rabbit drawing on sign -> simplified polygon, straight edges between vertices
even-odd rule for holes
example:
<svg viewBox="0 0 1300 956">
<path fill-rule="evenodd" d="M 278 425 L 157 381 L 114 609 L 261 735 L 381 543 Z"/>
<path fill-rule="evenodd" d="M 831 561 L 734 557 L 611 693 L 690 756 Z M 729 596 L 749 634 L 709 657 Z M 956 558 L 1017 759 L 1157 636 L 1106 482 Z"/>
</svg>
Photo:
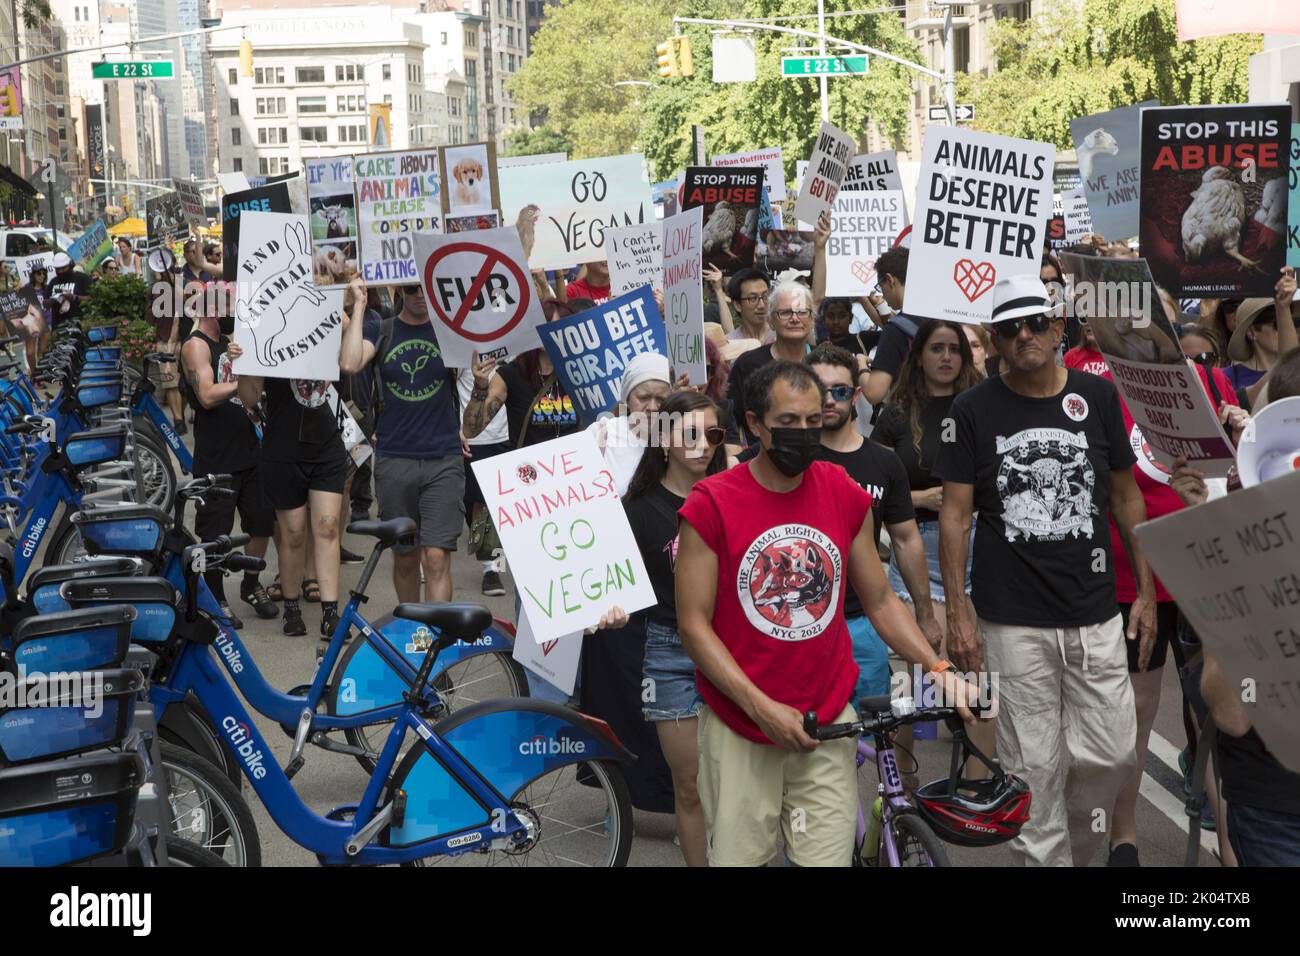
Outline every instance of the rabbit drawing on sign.
<svg viewBox="0 0 1300 956">
<path fill-rule="evenodd" d="M 288 314 L 303 300 L 317 307 L 325 302 L 325 296 L 313 286 L 311 269 L 303 268 L 293 271 L 295 261 L 312 253 L 307 228 L 301 223 L 286 224 L 283 245 L 256 270 L 266 276 L 257 283 L 249 297 L 240 297 L 237 302 L 237 319 L 250 330 L 255 342 L 253 352 L 261 365 L 271 369 L 279 364 L 274 358 L 274 340 L 288 326 Z"/>
</svg>

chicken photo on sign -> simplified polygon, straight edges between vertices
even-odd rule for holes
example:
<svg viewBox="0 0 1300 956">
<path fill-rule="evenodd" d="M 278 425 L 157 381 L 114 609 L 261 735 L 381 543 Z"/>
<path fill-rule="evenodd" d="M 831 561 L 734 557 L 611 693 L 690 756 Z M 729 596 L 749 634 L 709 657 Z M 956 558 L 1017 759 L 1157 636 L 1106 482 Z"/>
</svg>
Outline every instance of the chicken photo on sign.
<svg viewBox="0 0 1300 956">
<path fill-rule="evenodd" d="M 1143 108 L 1158 107 L 1160 102 L 1154 100 L 1074 119 L 1070 124 L 1082 184 L 1086 194 L 1095 232 L 1111 240 L 1124 240 L 1136 235 L 1139 227 L 1140 141 L 1140 115 Z"/>
<path fill-rule="evenodd" d="M 764 172 L 763 166 L 750 167 L 688 167 L 684 175 L 680 208 L 684 211 L 696 207 L 703 208 L 702 256 L 704 264 L 717 266 L 725 275 L 753 265 L 758 231 Z"/>
<path fill-rule="evenodd" d="M 1177 297 L 1270 297 L 1286 255 L 1288 177 L 1286 163 L 1290 126 L 1290 107 L 1283 104 L 1203 107 L 1161 107 L 1142 110 L 1140 244 L 1156 282 Z"/>
</svg>

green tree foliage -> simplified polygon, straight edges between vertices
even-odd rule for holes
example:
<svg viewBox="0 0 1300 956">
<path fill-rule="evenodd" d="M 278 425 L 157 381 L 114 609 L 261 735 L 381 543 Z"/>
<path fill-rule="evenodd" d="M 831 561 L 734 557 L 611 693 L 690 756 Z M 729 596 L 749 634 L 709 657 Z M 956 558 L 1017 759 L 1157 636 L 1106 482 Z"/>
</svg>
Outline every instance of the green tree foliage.
<svg viewBox="0 0 1300 956">
<path fill-rule="evenodd" d="M 549 153 L 563 152 L 572 154 L 573 150 L 572 144 L 561 134 L 549 125 L 544 125 L 535 129 L 518 129 L 508 135 L 504 156 L 528 156 Z"/>
<path fill-rule="evenodd" d="M 1238 35 L 1178 43 L 1173 0 L 1083 0 L 1052 6 L 1044 15 L 1028 21 L 1000 20 L 993 29 L 991 43 L 999 68 L 986 77 L 959 76 L 959 99 L 976 104 L 976 127 L 991 132 L 1051 142 L 1064 149 L 1071 146 L 1069 123 L 1073 118 L 1154 98 L 1166 105 L 1229 104 L 1248 100 L 1248 57 L 1263 48 L 1259 35 Z"/>
</svg>

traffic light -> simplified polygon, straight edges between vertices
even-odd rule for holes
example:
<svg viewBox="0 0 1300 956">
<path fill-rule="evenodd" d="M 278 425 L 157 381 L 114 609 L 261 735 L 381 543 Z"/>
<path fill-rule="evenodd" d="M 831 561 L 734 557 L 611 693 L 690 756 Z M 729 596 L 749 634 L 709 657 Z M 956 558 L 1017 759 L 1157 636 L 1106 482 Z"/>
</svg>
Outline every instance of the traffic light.
<svg viewBox="0 0 1300 956">
<path fill-rule="evenodd" d="M 692 76 L 694 72 L 692 47 L 690 37 L 682 35 L 674 38 L 677 42 L 678 48 L 677 52 L 680 72 L 681 76 L 686 77 Z"/>
<path fill-rule="evenodd" d="M 676 55 L 675 38 L 670 38 L 656 47 L 658 55 L 659 73 L 662 77 L 668 78 L 680 76 Z"/>
<path fill-rule="evenodd" d="M 246 77 L 253 77 L 253 48 L 250 40 L 242 39 L 240 45 L 239 55 L 240 61 L 240 75 Z"/>
<path fill-rule="evenodd" d="M 0 89 L 0 115 L 12 117 L 19 115 L 19 104 L 17 90 L 14 86 L 10 85 Z"/>
</svg>

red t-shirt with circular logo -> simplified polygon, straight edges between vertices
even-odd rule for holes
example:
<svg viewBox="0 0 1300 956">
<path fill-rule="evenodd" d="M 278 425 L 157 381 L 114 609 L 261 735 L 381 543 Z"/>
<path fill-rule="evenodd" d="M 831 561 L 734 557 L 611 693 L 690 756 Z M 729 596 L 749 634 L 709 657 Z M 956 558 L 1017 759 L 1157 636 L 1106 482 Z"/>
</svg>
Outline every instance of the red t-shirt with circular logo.
<svg viewBox="0 0 1300 956">
<path fill-rule="evenodd" d="M 844 611 L 845 590 L 851 586 L 846 570 L 850 547 L 870 511 L 872 498 L 836 464 L 813 462 L 795 490 L 781 494 L 762 487 L 751 474 L 749 462 L 698 482 L 679 512 L 718 557 L 719 575 L 712 628 L 751 681 L 770 698 L 802 711 L 815 710 L 822 722 L 835 719 L 848 703 L 858 677 Z M 738 735 L 759 743 L 772 743 L 741 709 L 697 670 L 697 687 L 705 703 Z"/>
</svg>

